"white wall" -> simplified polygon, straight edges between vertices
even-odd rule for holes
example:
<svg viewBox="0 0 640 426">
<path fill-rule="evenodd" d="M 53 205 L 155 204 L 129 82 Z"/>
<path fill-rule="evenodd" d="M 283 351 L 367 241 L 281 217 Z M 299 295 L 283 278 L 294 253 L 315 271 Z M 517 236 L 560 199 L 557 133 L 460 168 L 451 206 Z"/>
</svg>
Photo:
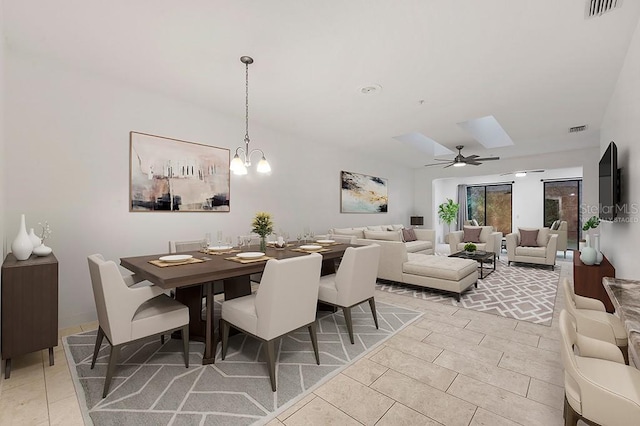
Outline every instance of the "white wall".
<svg viewBox="0 0 640 426">
<path fill-rule="evenodd" d="M 87 267 L 87 255 L 98 252 L 109 258 L 167 252 L 169 239 L 201 239 L 205 232 L 223 231 L 227 235 L 235 236 L 249 232 L 251 220 L 256 211 L 263 210 L 273 213 L 276 230 L 282 228 L 294 234 L 307 225 L 319 234 L 331 227 L 389 223 L 408 223 L 413 201 L 413 174 L 411 170 L 364 157 L 361 153 L 350 153 L 329 144 L 302 140 L 250 123 L 251 147 L 264 149 L 273 169 L 272 176 L 258 177 L 253 170 L 245 177 L 231 176 L 231 213 L 132 213 L 128 212 L 129 134 L 131 130 L 234 149 L 242 143 L 244 135 L 244 109 L 228 115 L 131 87 L 119 82 L 71 69 L 52 61 L 32 57 L 9 49 L 6 53 L 6 135 L 7 139 L 5 172 L 9 180 L 5 186 L 7 206 L 3 223 L 8 229 L 4 244 L 9 245 L 17 230 L 20 213 L 25 213 L 30 228 L 47 219 L 53 232 L 50 244 L 60 263 L 60 327 L 95 319 L 94 305 Z M 340 214 L 339 174 L 342 169 L 387 178 L 389 183 L 389 214 Z M 244 87 L 238 87 L 238 97 L 244 97 Z"/>
<path fill-rule="evenodd" d="M 609 104 L 603 119 L 600 152 L 604 152 L 610 141 L 615 141 L 618 149 L 618 167 L 622 169 L 622 201 L 627 209 L 627 214 L 622 215 L 619 222 L 602 222 L 599 228 L 601 236 L 601 250 L 609 259 L 616 269 L 616 277 L 640 280 L 640 264 L 637 260 L 638 246 L 640 239 L 640 215 L 638 211 L 640 200 L 640 37 L 640 20 L 629 47 L 627 55 Z"/>
<path fill-rule="evenodd" d="M 472 179 L 481 174 L 485 177 L 492 176 L 498 181 L 510 181 L 517 180 L 512 176 L 499 176 L 500 174 L 522 170 L 534 170 L 541 169 L 550 170 L 548 178 L 563 177 L 571 177 L 572 171 L 582 170 L 583 184 L 583 195 L 582 204 L 588 206 L 597 206 L 598 198 L 598 172 L 599 148 L 594 146 L 578 150 L 529 157 L 507 158 L 496 161 L 487 162 L 480 166 L 457 168 L 451 167 L 446 169 L 435 167 L 419 169 L 415 170 L 414 181 L 415 190 L 414 199 L 414 214 L 425 216 L 425 227 L 443 228 L 438 222 L 437 211 L 437 205 L 445 201 L 446 196 L 457 200 L 456 192 L 449 189 L 446 193 L 438 194 L 433 184 L 436 179 L 449 179 L 454 187 L 460 179 Z M 513 226 L 534 226 L 533 223 L 542 222 L 542 188 L 535 189 L 530 195 L 528 191 L 537 186 L 536 182 L 540 183 L 538 174 L 533 174 L 523 179 L 523 192 L 519 191 L 525 198 L 521 200 L 514 198 L 514 203 L 518 205 L 517 209 L 519 217 L 514 216 Z M 559 169 L 573 169 L 564 174 L 552 174 Z M 514 188 L 514 197 L 520 197 L 516 193 Z"/>
<path fill-rule="evenodd" d="M 512 230 L 516 231 L 518 227 L 543 227 L 543 184 L 540 179 L 558 179 L 581 178 L 583 173 L 581 167 L 547 170 L 542 173 L 531 173 L 524 177 L 517 178 L 513 175 L 504 176 L 494 175 L 454 178 L 433 179 L 433 199 L 435 200 L 432 215 L 438 221 L 437 213 L 438 205 L 449 198 L 457 202 L 457 185 L 462 184 L 470 185 L 479 184 L 490 184 L 500 182 L 513 182 L 512 187 Z M 438 240 L 442 241 L 444 236 L 447 232 L 447 224 L 438 223 L 437 228 Z M 452 224 L 452 230 L 456 228 L 456 224 Z"/>
</svg>

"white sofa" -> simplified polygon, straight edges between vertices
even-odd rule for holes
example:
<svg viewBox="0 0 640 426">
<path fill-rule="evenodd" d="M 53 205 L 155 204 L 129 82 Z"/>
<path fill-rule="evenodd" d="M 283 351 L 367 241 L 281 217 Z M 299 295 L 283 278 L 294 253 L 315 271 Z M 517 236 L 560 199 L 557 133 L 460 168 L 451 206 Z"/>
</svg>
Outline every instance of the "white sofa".
<svg viewBox="0 0 640 426">
<path fill-rule="evenodd" d="M 481 230 L 479 238 L 480 242 L 474 242 L 476 245 L 478 250 L 496 253 L 496 257 L 500 257 L 501 248 L 501 244 L 503 233 L 494 231 L 492 226 L 464 226 L 464 228 L 475 229 L 481 228 Z M 454 231 L 449 234 L 450 253 L 455 253 L 464 250 L 464 245 L 470 241 L 464 241 L 464 230 L 460 231 Z"/>
<path fill-rule="evenodd" d="M 551 269 L 554 270 L 556 258 L 558 234 L 551 234 L 549 228 L 521 228 L 524 230 L 532 230 L 539 229 L 536 242 L 538 246 L 520 246 L 520 233 L 511 233 L 506 236 L 506 240 L 508 260 L 508 265 L 514 262 L 528 263 L 551 266 Z"/>
<path fill-rule="evenodd" d="M 430 254 L 434 254 L 436 234 L 435 230 L 427 229 L 413 228 L 417 239 L 416 241 L 404 241 L 402 231 L 404 225 L 381 225 L 351 228 L 333 228 L 329 230 L 329 238 L 335 239 L 339 236 L 355 236 L 356 239 L 366 239 L 378 241 L 391 241 L 402 242 L 406 246 L 407 252 L 411 253 Z"/>
<path fill-rule="evenodd" d="M 378 278 L 391 281 L 447 291 L 455 294 L 457 300 L 460 301 L 460 295 L 468 288 L 474 284 L 477 288 L 478 272 L 477 273 L 478 263 L 474 260 L 422 254 L 408 252 L 405 244 L 399 241 L 385 241 L 369 239 L 356 239 L 355 244 L 378 244 L 381 248 L 378 270 Z"/>
</svg>

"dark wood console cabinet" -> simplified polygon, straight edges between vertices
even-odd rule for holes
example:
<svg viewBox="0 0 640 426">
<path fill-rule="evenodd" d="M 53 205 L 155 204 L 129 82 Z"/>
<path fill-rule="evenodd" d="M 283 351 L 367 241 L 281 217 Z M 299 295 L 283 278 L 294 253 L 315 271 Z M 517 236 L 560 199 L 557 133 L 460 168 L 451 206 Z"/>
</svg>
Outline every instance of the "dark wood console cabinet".
<svg viewBox="0 0 640 426">
<path fill-rule="evenodd" d="M 6 360 L 5 367 L 5 379 L 10 378 L 11 366 L 11 359 L 16 356 L 48 348 L 50 365 L 54 364 L 53 349 L 58 343 L 58 262 L 53 254 L 42 257 L 32 255 L 28 260 L 18 261 L 13 254 L 9 253 L 4 260 L 1 271 L 1 303 L 2 307 L 1 318 L 1 347 L 2 359 Z"/>
<path fill-rule="evenodd" d="M 573 272 L 574 286 L 575 293 L 582 296 L 598 299 L 604 303 L 607 312 L 614 313 L 614 308 L 603 286 L 602 281 L 603 277 L 615 277 L 615 269 L 604 255 L 600 265 L 593 265 L 589 266 L 584 264 L 579 257 L 581 252 L 574 250 L 573 254 L 574 266 Z"/>
</svg>

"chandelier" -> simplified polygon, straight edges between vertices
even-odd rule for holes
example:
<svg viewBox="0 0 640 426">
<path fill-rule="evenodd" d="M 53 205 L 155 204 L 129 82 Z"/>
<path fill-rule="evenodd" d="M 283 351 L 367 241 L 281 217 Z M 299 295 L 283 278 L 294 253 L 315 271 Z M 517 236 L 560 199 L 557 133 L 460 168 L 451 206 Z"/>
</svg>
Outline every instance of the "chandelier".
<svg viewBox="0 0 640 426">
<path fill-rule="evenodd" d="M 245 76 L 245 87 L 246 91 L 245 104 L 245 121 L 246 131 L 244 139 L 245 144 L 244 148 L 240 146 L 236 149 L 234 157 L 231 162 L 230 169 L 235 175 L 247 175 L 247 170 L 251 165 L 250 156 L 257 152 L 262 155 L 258 163 L 256 169 L 259 173 L 269 173 L 271 168 L 262 150 L 258 149 L 249 150 L 249 146 L 250 140 L 248 130 L 249 104 L 248 73 L 248 66 L 253 63 L 253 59 L 248 56 L 242 56 L 240 59 L 243 64 L 244 62 L 246 71 Z"/>
</svg>

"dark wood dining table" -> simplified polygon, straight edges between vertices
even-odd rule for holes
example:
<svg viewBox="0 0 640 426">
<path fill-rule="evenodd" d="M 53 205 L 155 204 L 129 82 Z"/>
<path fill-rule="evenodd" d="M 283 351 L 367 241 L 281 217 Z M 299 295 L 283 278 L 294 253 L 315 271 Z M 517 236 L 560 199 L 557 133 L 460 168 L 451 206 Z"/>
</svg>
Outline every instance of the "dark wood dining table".
<svg viewBox="0 0 640 426">
<path fill-rule="evenodd" d="M 216 340 L 214 335 L 213 300 L 213 283 L 218 280 L 223 282 L 225 300 L 231 299 L 251 294 L 251 286 L 250 275 L 263 272 L 267 260 L 250 263 L 239 263 L 226 258 L 237 256 L 237 253 L 221 254 L 212 254 L 196 251 L 181 253 L 190 255 L 204 262 L 162 267 L 149 263 L 167 254 L 157 254 L 120 258 L 120 265 L 142 278 L 164 289 L 176 289 L 176 299 L 188 306 L 190 318 L 190 339 L 204 341 L 205 346 L 202 364 L 214 364 Z M 327 249 L 319 252 L 323 257 L 322 275 L 335 273 L 335 260 L 341 258 L 349 244 L 336 244 L 323 247 Z M 272 247 L 268 247 L 265 253 L 269 258 L 282 259 L 309 255 L 305 252 L 294 251 L 299 244 L 293 244 L 279 251 Z M 205 320 L 201 316 L 203 296 L 206 300 Z"/>
</svg>

